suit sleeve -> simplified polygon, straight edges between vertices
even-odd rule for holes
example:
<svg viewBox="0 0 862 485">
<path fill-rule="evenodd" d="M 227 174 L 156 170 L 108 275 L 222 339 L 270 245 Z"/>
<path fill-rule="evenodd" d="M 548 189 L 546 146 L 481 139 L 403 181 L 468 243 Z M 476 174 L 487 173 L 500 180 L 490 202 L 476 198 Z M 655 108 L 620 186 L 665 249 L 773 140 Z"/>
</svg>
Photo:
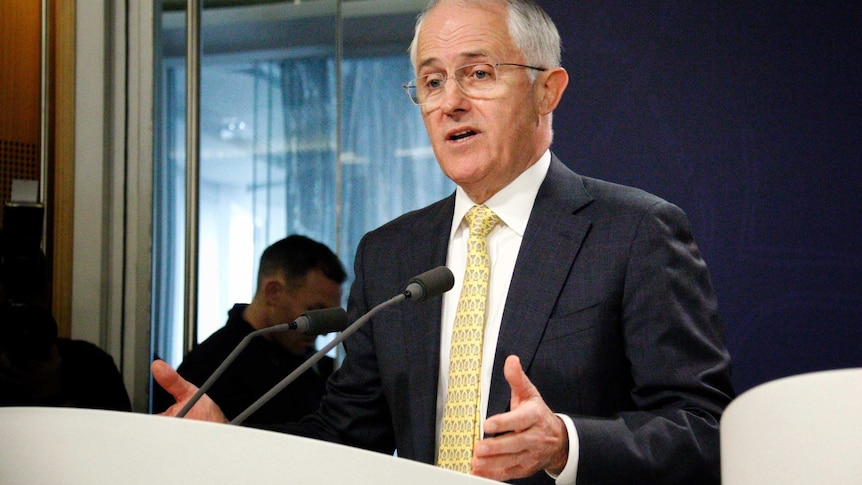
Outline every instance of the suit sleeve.
<svg viewBox="0 0 862 485">
<path fill-rule="evenodd" d="M 375 349 L 372 319 L 345 340 L 346 357 L 341 367 L 335 371 L 327 383 L 326 393 L 317 412 L 305 418 L 298 423 L 275 427 L 275 430 L 390 454 L 395 451 L 395 438 L 389 409 L 383 390 Z M 365 295 L 366 281 L 363 269 L 363 256 L 367 241 L 367 235 L 360 243 L 356 254 L 355 269 L 355 279 L 352 285 L 348 304 L 349 320 L 354 322 L 372 308 Z"/>
<path fill-rule="evenodd" d="M 652 204 L 641 219 L 630 247 L 620 299 L 619 324 L 633 384 L 631 395 L 633 410 L 623 410 L 608 417 L 572 416 L 580 441 L 578 484 L 601 483 L 719 483 L 719 418 L 733 395 L 729 377 L 729 361 L 714 294 L 705 263 L 700 256 L 685 214 L 674 205 L 661 201 Z"/>
</svg>

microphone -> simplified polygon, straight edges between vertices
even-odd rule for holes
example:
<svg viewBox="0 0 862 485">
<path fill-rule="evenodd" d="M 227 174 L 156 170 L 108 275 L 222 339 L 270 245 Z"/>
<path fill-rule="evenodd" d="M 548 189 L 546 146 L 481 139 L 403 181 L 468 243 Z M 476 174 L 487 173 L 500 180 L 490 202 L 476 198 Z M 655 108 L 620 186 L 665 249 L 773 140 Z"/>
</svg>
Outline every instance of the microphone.
<svg viewBox="0 0 862 485">
<path fill-rule="evenodd" d="M 292 322 L 287 324 L 280 324 L 269 328 L 256 331 L 256 332 L 271 333 L 264 330 L 276 328 L 286 325 L 289 329 L 301 332 L 305 335 L 322 335 L 334 332 L 339 332 L 345 329 L 348 323 L 346 311 L 340 307 L 333 307 L 324 309 L 312 310 L 305 312 L 298 318 Z"/>
<path fill-rule="evenodd" d="M 440 295 L 451 289 L 454 285 L 454 275 L 446 266 L 441 266 L 425 272 L 413 278 L 409 281 L 404 293 L 408 300 L 423 301 L 429 298 Z"/>
<path fill-rule="evenodd" d="M 385 307 L 404 300 L 423 301 L 442 294 L 454 287 L 454 275 L 446 266 L 440 266 L 423 273 L 411 279 L 403 292 L 390 299 L 379 304 L 363 315 L 297 368 L 240 414 L 233 419 L 229 424 L 240 424 L 296 379 L 300 375 L 313 365 L 332 349 L 343 341 L 368 321 L 373 316 Z"/>
<path fill-rule="evenodd" d="M 308 311 L 292 322 L 275 325 L 254 331 L 245 336 L 235 348 L 210 376 L 180 411 L 176 417 L 183 418 L 189 411 L 209 389 L 254 337 L 261 335 L 287 330 L 299 331 L 306 335 L 315 335 L 343 331 L 347 325 L 348 319 L 345 310 L 339 307 L 314 310 Z"/>
</svg>

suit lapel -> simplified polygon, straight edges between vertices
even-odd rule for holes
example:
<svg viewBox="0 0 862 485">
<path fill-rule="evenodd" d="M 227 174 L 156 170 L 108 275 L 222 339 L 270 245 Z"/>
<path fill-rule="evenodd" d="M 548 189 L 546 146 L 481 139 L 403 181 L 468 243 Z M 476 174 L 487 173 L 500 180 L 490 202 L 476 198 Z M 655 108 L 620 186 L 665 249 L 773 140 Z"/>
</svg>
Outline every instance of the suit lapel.
<svg viewBox="0 0 862 485">
<path fill-rule="evenodd" d="M 442 298 L 437 297 L 424 302 L 403 302 L 404 349 L 411 349 L 404 364 L 410 366 L 409 380 L 412 417 L 416 420 L 413 444 L 417 460 L 433 464 L 435 457 L 435 444 L 437 389 L 439 371 L 440 321 L 442 310 Z M 414 238 L 411 242 L 412 255 L 408 261 L 412 276 L 445 264 L 452 218 L 454 211 L 454 195 L 429 208 L 418 217 L 413 232 Z"/>
<path fill-rule="evenodd" d="M 488 417 L 506 411 L 509 407 L 511 392 L 503 374 L 503 365 L 508 355 L 518 355 L 525 370 L 529 375 L 530 366 L 558 297 L 568 275 L 579 248 L 590 227 L 590 222 L 573 214 L 593 199 L 586 191 L 580 177 L 563 165 L 556 157 L 552 155 L 552 161 L 547 175 L 539 190 L 525 232 L 513 274 L 502 318 L 493 371 L 489 398 Z"/>
</svg>

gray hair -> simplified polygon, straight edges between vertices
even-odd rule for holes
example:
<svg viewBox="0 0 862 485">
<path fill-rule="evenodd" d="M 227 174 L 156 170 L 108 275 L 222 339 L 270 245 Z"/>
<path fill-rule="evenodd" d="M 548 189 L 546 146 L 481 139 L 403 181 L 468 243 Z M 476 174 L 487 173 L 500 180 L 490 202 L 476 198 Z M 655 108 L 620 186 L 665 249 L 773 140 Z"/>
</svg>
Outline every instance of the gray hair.
<svg viewBox="0 0 862 485">
<path fill-rule="evenodd" d="M 430 0 L 423 11 L 418 15 L 413 39 L 409 48 L 409 52 L 412 64 L 416 68 L 418 37 L 423 21 L 431 10 L 440 4 L 449 1 L 460 3 L 464 5 L 493 4 L 502 4 L 506 6 L 509 14 L 508 19 L 509 34 L 515 45 L 524 55 L 526 63 L 537 67 L 552 68 L 561 66 L 561 42 L 559 33 L 554 23 L 544 10 L 531 0 Z M 537 75 L 536 71 L 530 74 Z"/>
</svg>

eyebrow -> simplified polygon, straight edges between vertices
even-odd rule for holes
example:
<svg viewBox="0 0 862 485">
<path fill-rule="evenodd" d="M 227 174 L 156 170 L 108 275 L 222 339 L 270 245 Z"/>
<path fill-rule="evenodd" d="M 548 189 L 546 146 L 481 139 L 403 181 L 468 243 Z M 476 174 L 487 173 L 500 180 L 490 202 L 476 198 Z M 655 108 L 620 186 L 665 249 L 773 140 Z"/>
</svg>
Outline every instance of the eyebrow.
<svg viewBox="0 0 862 485">
<path fill-rule="evenodd" d="M 483 51 L 479 51 L 477 52 L 468 52 L 459 54 L 458 58 L 463 60 L 465 62 L 457 64 L 458 66 L 465 65 L 470 63 L 470 61 L 475 61 L 480 58 L 485 58 L 486 60 L 489 56 Z M 440 58 L 430 58 L 417 65 L 417 71 L 427 67 L 438 62 Z"/>
</svg>

